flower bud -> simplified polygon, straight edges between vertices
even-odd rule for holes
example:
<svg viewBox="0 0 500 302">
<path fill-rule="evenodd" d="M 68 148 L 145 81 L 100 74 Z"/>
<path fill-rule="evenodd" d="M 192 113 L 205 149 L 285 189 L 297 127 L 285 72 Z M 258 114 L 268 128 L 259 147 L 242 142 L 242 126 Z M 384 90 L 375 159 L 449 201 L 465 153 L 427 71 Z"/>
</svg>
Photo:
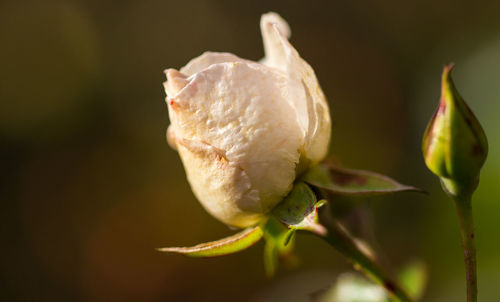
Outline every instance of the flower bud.
<svg viewBox="0 0 500 302">
<path fill-rule="evenodd" d="M 425 132 L 423 140 L 423 152 L 426 164 L 433 173 L 440 177 L 445 188 L 451 195 L 470 194 L 477 188 L 480 170 L 486 159 L 488 150 L 487 138 L 479 122 L 457 91 L 450 74 L 453 64 L 444 67 L 442 78 L 442 87 L 440 103 Z"/>
<path fill-rule="evenodd" d="M 164 85 L 171 123 L 167 132 L 168 143 L 178 151 L 183 162 L 189 182 L 196 196 L 209 212 L 224 223 L 239 227 L 246 227 L 257 223 L 278 203 L 288 194 L 298 174 L 324 158 L 328 150 L 330 134 L 330 119 L 328 106 L 313 70 L 299 55 L 288 40 L 290 33 L 289 25 L 275 12 L 262 15 L 261 26 L 266 56 L 260 63 L 239 58 L 233 54 L 207 52 L 192 60 L 179 71 L 171 69 L 166 70 L 167 81 Z"/>
</svg>

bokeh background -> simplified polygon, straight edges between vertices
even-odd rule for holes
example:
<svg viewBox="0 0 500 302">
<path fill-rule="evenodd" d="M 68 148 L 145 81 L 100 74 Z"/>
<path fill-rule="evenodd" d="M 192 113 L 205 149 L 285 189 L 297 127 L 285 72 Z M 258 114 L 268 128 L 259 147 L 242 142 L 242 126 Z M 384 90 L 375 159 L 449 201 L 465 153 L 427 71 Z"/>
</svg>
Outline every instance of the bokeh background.
<svg viewBox="0 0 500 302">
<path fill-rule="evenodd" d="M 311 294 L 332 285 L 340 273 L 351 270 L 345 260 L 326 244 L 306 235 L 297 237 L 300 266 L 283 270 L 271 281 L 264 276 L 261 244 L 239 254 L 213 259 L 193 259 L 156 252 L 155 247 L 193 244 L 219 238 L 234 232 L 208 215 L 193 197 L 177 154 L 164 141 L 168 118 L 162 85 L 164 68 L 178 68 L 206 50 L 231 52 L 254 61 L 263 56 L 259 26 L 260 14 L 271 10 L 280 13 L 292 25 L 292 43 L 314 68 L 330 103 L 334 125 L 331 152 L 347 166 L 375 170 L 429 191 L 429 196 L 404 193 L 385 198 L 333 200 L 339 217 L 347 221 L 356 234 L 366 237 L 380 251 L 386 265 L 395 270 L 414 258 L 426 261 L 430 271 L 429 287 L 423 301 L 464 301 L 465 284 L 459 233 L 453 205 L 445 197 L 436 178 L 426 169 L 420 151 L 421 135 L 438 102 L 442 66 L 451 61 L 456 63 L 454 75 L 458 88 L 483 125 L 490 141 L 490 152 L 474 202 L 477 233 L 480 301 L 500 301 L 500 189 L 500 1 L 395 1 L 260 1 L 193 1 L 146 0 L 140 1 L 17 0 L 0 2 L 0 198 L 1 202 L 0 297 L 1 301 L 308 301 Z"/>
</svg>

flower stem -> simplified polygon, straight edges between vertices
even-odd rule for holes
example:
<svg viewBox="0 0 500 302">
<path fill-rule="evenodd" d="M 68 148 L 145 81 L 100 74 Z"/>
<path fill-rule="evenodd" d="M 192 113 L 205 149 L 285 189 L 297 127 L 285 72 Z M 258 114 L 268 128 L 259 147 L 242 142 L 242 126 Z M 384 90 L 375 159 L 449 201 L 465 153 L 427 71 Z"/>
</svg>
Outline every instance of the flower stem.
<svg viewBox="0 0 500 302">
<path fill-rule="evenodd" d="M 458 197 L 454 198 L 456 208 L 459 220 L 463 248 L 466 274 L 467 292 L 467 302 L 477 302 L 477 281 L 476 258 L 475 237 L 471 201 L 471 196 L 466 197 Z"/>
<path fill-rule="evenodd" d="M 360 271 L 373 281 L 386 289 L 387 293 L 397 302 L 408 302 L 413 301 L 401 286 L 396 282 L 383 270 L 379 266 L 370 255 L 360 247 L 346 231 L 343 227 L 332 222 L 327 224 L 321 224 L 326 227 L 326 232 L 314 232 L 315 234 L 323 239 L 335 248 L 353 264 L 354 268 Z"/>
</svg>

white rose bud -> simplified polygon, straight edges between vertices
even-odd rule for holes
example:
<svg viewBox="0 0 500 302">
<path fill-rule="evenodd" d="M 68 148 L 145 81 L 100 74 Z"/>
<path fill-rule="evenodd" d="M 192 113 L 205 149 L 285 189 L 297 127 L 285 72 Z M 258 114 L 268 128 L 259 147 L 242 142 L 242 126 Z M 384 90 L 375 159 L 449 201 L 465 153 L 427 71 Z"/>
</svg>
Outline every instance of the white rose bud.
<svg viewBox="0 0 500 302">
<path fill-rule="evenodd" d="M 166 92 L 171 124 L 167 130 L 169 144 L 178 150 L 184 165 L 189 182 L 196 196 L 211 214 L 226 224 L 238 227 L 246 227 L 257 223 L 288 194 L 297 176 L 310 166 L 319 162 L 327 155 L 331 128 L 328 105 L 313 70 L 300 56 L 289 42 L 290 30 L 288 24 L 277 14 L 269 13 L 262 16 L 260 24 L 265 48 L 265 58 L 260 62 L 249 61 L 228 53 L 207 52 L 194 59 L 178 71 L 171 69 L 166 70 L 167 80 L 164 84 Z"/>
</svg>

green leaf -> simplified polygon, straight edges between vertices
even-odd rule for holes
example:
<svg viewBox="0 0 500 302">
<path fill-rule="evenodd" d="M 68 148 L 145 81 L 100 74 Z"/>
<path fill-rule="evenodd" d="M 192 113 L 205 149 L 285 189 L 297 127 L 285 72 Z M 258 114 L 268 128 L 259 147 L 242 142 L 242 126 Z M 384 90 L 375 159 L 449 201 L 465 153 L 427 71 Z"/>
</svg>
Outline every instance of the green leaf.
<svg viewBox="0 0 500 302">
<path fill-rule="evenodd" d="M 318 165 L 309 169 L 302 178 L 302 180 L 312 185 L 329 191 L 336 194 L 345 195 L 374 195 L 392 193 L 404 191 L 414 191 L 423 192 L 419 189 L 411 186 L 404 185 L 386 176 L 368 171 L 342 168 L 330 165 Z"/>
<path fill-rule="evenodd" d="M 324 201 L 317 202 L 316 196 L 309 186 L 302 182 L 297 182 L 294 186 L 290 193 L 285 198 L 282 202 L 275 207 L 272 213 L 277 219 L 292 229 L 299 230 L 303 230 L 318 231 L 323 228 L 317 223 L 318 219 L 317 208 L 323 205 Z"/>
<path fill-rule="evenodd" d="M 258 226 L 253 228 L 249 228 L 237 234 L 212 242 L 204 243 L 191 247 L 174 247 L 158 248 L 157 251 L 165 252 L 178 253 L 193 257 L 213 257 L 226 255 L 238 252 L 248 248 L 260 240 L 263 235 L 262 227 Z"/>
<path fill-rule="evenodd" d="M 402 285 L 411 297 L 418 301 L 422 297 L 425 290 L 427 284 L 427 280 L 428 276 L 427 267 L 424 262 L 420 261 L 414 261 L 404 267 L 398 275 L 400 281 Z"/>
</svg>

